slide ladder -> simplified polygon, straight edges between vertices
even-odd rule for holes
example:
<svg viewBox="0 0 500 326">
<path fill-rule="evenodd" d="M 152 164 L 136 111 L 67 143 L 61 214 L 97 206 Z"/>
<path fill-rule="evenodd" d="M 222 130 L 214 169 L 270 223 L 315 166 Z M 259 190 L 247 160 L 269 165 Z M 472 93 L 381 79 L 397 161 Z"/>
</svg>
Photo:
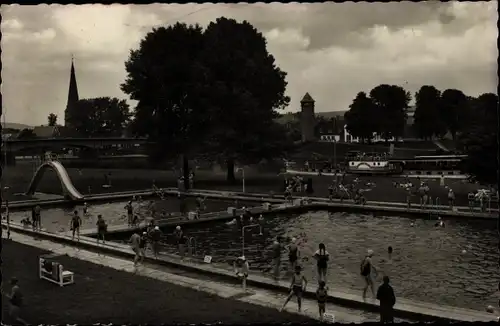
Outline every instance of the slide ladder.
<svg viewBox="0 0 500 326">
<path fill-rule="evenodd" d="M 69 196 L 72 200 L 81 200 L 85 197 L 75 188 L 66 170 L 62 164 L 58 161 L 48 161 L 40 165 L 36 171 L 33 177 L 26 193 L 28 195 L 33 195 L 44 174 L 47 169 L 51 169 L 55 171 L 61 183 L 62 188 L 65 195 Z"/>
</svg>

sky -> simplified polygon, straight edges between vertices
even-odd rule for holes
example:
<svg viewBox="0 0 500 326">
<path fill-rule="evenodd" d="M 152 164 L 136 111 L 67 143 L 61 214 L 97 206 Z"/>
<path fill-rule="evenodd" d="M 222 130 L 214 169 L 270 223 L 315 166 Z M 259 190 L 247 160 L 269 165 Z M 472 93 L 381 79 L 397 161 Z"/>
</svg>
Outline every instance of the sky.
<svg viewBox="0 0 500 326">
<path fill-rule="evenodd" d="M 183 22 L 205 26 L 222 16 L 252 23 L 267 39 L 269 52 L 274 56 L 279 67 L 288 73 L 287 95 L 291 96 L 291 102 L 286 111 L 295 112 L 300 109 L 300 100 L 307 91 L 316 100 L 316 112 L 347 110 L 358 91 L 368 92 L 380 83 L 401 85 L 413 94 L 423 85 L 434 85 L 439 89 L 456 88 L 471 96 L 497 91 L 497 2 L 429 2 L 281 4 L 222 4 L 82 5 L 1 6 L 2 22 L 2 79 L 3 109 L 6 121 L 34 125 L 46 124 L 48 113 L 56 113 L 62 122 L 67 101 L 71 59 L 74 55 L 80 99 L 107 96 L 127 99 L 132 108 L 136 105 L 119 88 L 126 75 L 124 65 L 131 49 L 136 49 L 140 41 L 153 27 Z"/>
</svg>

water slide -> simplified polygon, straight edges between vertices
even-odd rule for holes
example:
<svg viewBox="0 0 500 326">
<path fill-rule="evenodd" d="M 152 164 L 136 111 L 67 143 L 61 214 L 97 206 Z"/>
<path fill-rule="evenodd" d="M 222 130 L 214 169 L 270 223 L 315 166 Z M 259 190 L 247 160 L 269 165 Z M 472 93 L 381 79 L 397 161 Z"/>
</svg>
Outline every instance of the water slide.
<svg viewBox="0 0 500 326">
<path fill-rule="evenodd" d="M 71 180 L 66 170 L 62 164 L 58 161 L 49 161 L 42 164 L 36 171 L 28 188 L 27 195 L 32 195 L 34 194 L 39 183 L 43 177 L 45 170 L 50 169 L 55 171 L 61 183 L 62 188 L 64 193 L 74 200 L 80 200 L 85 197 L 76 189 Z"/>
</svg>

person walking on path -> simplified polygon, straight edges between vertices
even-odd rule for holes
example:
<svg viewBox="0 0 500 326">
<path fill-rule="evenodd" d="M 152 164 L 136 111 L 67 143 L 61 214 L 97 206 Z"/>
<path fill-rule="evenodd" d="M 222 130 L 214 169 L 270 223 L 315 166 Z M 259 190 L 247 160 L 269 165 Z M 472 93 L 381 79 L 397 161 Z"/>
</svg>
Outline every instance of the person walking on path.
<svg viewBox="0 0 500 326">
<path fill-rule="evenodd" d="M 302 273 L 302 269 L 300 265 L 295 267 L 295 272 L 292 277 L 290 289 L 290 292 L 285 301 L 280 311 L 283 311 L 288 302 L 289 302 L 294 295 L 297 298 L 298 310 L 300 313 L 302 305 L 302 300 L 303 292 L 305 292 L 307 285 L 307 280 Z"/>
<path fill-rule="evenodd" d="M 134 261 L 134 267 L 138 267 L 136 266 L 143 261 L 144 257 L 143 253 L 141 249 L 141 243 L 142 239 L 140 235 L 136 233 L 134 233 L 131 237 L 129 241 L 131 248 L 135 254 Z"/>
<path fill-rule="evenodd" d="M 317 265 L 317 272 L 318 282 L 322 281 L 326 282 L 326 277 L 329 258 L 329 254 L 324 244 L 320 242 L 319 247 L 319 249 L 315 252 L 314 257 L 316 259 Z"/>
<path fill-rule="evenodd" d="M 10 295 L 5 293 L 5 295 L 9 301 L 9 315 L 13 320 L 17 322 L 17 324 L 28 325 L 26 321 L 23 320 L 20 316 L 21 312 L 21 308 L 23 305 L 23 296 L 17 278 L 12 278 L 10 283 L 12 287 Z"/>
<path fill-rule="evenodd" d="M 365 283 L 362 296 L 364 301 L 366 298 L 366 293 L 369 287 L 370 288 L 374 298 L 375 296 L 375 290 L 374 279 L 377 273 L 377 270 L 373 264 L 372 259 L 374 252 L 370 248 L 367 252 L 367 254 L 363 260 L 360 267 L 361 271 L 361 275 L 364 279 Z"/>
<path fill-rule="evenodd" d="M 390 281 L 388 276 L 383 276 L 383 283 L 378 289 L 377 294 L 377 298 L 380 303 L 380 323 L 394 323 L 394 310 L 393 308 L 396 302 L 396 298 L 392 287 L 389 283 Z"/>
</svg>

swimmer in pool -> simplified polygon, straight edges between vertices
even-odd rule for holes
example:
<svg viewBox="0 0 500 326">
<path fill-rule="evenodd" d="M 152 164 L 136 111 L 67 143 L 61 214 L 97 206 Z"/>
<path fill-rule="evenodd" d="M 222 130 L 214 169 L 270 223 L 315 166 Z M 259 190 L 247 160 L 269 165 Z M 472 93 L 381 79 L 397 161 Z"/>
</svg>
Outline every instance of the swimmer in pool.
<svg viewBox="0 0 500 326">
<path fill-rule="evenodd" d="M 442 217 L 438 217 L 438 221 L 435 223 L 435 227 L 445 227 L 445 225 L 441 218 Z"/>
</svg>

